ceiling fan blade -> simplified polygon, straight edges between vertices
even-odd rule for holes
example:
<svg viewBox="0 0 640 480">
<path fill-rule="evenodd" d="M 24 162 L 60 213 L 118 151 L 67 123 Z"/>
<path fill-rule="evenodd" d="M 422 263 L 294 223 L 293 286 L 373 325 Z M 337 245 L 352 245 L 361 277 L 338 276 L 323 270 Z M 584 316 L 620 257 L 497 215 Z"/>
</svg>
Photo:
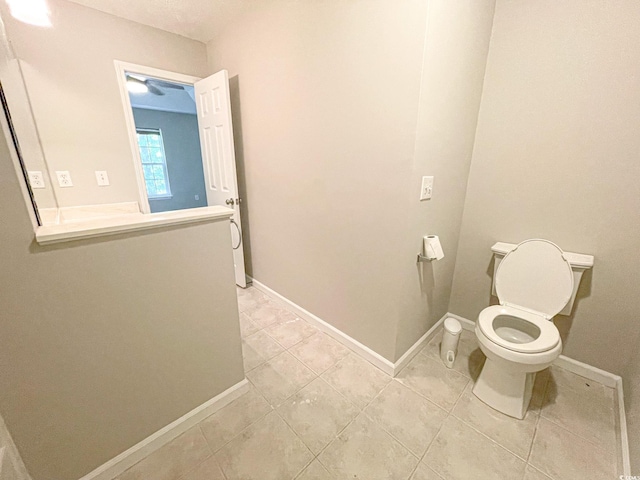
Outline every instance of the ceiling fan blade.
<svg viewBox="0 0 640 480">
<path fill-rule="evenodd" d="M 152 82 L 154 85 L 158 87 L 174 89 L 179 90 L 184 90 L 184 85 L 169 82 L 158 79 L 148 79 L 148 82 Z"/>
<path fill-rule="evenodd" d="M 150 93 L 160 96 L 164 96 L 165 94 L 164 92 L 155 86 L 151 84 L 148 82 L 146 82 L 148 88 Z"/>
</svg>

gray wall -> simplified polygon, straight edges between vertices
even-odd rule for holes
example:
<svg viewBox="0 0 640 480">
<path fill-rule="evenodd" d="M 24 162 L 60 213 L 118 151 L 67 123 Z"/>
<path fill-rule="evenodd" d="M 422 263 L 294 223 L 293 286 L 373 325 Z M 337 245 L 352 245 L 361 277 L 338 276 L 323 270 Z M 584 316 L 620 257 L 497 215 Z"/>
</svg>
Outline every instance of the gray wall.
<svg viewBox="0 0 640 480">
<path fill-rule="evenodd" d="M 324 2 L 268 2 L 238 18 L 208 44 L 210 72 L 226 68 L 237 81 L 238 101 L 234 107 L 234 122 L 241 122 L 241 137 L 235 139 L 246 189 L 243 217 L 251 233 L 251 275 L 387 358 L 394 359 L 401 272 L 404 265 L 402 214 L 407 175 L 413 156 L 426 18 L 425 0 L 348 2 L 333 0 Z M 412 251 L 408 261 L 414 262 L 416 251 Z"/>
<path fill-rule="evenodd" d="M 204 44 L 184 37 L 139 24 L 64 0 L 48 0 L 53 28 L 40 28 L 27 25 L 12 18 L 5 2 L 0 2 L 0 12 L 5 23 L 9 39 L 22 65 L 27 87 L 47 164 L 53 176 L 55 170 L 68 170 L 73 178 L 74 188 L 59 188 L 54 184 L 59 207 L 138 201 L 138 189 L 135 176 L 133 159 L 114 63 L 114 59 L 200 77 L 207 75 L 206 48 Z M 107 170 L 110 182 L 110 187 L 98 187 L 95 175 L 96 170 Z"/>
<path fill-rule="evenodd" d="M 168 199 L 149 200 L 152 213 L 165 211 L 199 207 L 207 205 L 205 186 L 197 119 L 196 115 L 168 112 L 137 108 L 132 108 L 137 128 L 144 128 L 161 129 L 162 133 L 172 197 Z M 199 200 L 195 200 L 195 195 L 199 195 Z"/>
<path fill-rule="evenodd" d="M 325 2 L 265 5 L 238 18 L 208 44 L 211 71 L 227 68 L 232 78 L 237 155 L 245 199 L 243 214 L 251 245 L 250 274 L 393 362 L 447 311 L 461 215 L 490 32 L 493 1 L 448 2 L 440 0 L 345 2 L 334 0 Z M 443 235 L 447 259 L 435 265 L 415 267 L 423 235 L 430 233 Z M 418 202 L 421 175 L 436 174 L 436 195 L 431 202 Z"/>
<path fill-rule="evenodd" d="M 229 226 L 226 220 L 42 247 L 34 243 L 34 232 L 4 137 L 0 135 L 0 245 L 0 313 L 0 412 L 34 480 L 75 480 L 244 378 Z"/>
<path fill-rule="evenodd" d="M 450 307 L 450 311 L 472 319 L 490 302 L 491 246 L 496 241 L 516 242 L 537 236 L 550 239 L 568 251 L 595 255 L 595 267 L 583 280 L 573 315 L 555 320 L 565 340 L 564 354 L 616 374 L 625 374 L 628 408 L 636 413 L 632 441 L 640 442 L 638 425 L 639 373 L 637 352 L 640 339 L 640 297 L 637 290 L 640 283 L 640 226 L 636 217 L 640 209 L 640 76 L 636 75 L 640 59 L 640 4 L 634 0 L 610 2 L 500 0 L 497 4 L 466 201 Z"/>
<path fill-rule="evenodd" d="M 445 0 L 430 0 L 423 64 L 415 149 L 403 200 L 407 208 L 399 215 L 398 222 L 404 230 L 402 285 L 400 296 L 396 301 L 399 311 L 395 360 L 405 353 L 448 309 L 466 189 L 466 180 L 469 172 L 492 24 L 495 0 L 460 0 L 453 2 Z M 416 269 L 415 258 L 424 234 L 437 234 L 442 242 L 446 257 L 440 261 L 422 264 Z M 418 202 L 422 175 L 435 175 L 433 198 L 428 201 Z"/>
</svg>

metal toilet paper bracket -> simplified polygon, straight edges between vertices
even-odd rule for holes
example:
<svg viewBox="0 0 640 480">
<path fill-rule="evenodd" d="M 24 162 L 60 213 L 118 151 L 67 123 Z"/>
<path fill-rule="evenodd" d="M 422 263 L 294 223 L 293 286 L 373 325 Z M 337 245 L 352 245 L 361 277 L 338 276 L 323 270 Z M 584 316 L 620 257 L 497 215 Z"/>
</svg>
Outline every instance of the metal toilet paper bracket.
<svg viewBox="0 0 640 480">
<path fill-rule="evenodd" d="M 418 252 L 417 259 L 417 263 L 424 262 L 431 262 L 435 260 L 435 258 L 430 258 L 419 253 Z"/>
</svg>

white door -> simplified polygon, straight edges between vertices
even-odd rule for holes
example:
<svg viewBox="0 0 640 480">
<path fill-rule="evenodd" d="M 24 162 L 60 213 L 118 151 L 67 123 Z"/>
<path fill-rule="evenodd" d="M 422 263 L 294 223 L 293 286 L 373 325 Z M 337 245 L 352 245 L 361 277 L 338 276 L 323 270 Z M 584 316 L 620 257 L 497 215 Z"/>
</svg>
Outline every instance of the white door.
<svg viewBox="0 0 640 480">
<path fill-rule="evenodd" d="M 208 205 L 221 205 L 233 208 L 235 212 L 232 218 L 231 231 L 236 282 L 241 287 L 246 287 L 245 265 L 241 232 L 240 199 L 238 191 L 229 89 L 228 73 L 225 69 L 215 74 L 199 81 L 194 84 L 197 110 L 197 114 L 204 170 L 207 200 Z"/>
</svg>

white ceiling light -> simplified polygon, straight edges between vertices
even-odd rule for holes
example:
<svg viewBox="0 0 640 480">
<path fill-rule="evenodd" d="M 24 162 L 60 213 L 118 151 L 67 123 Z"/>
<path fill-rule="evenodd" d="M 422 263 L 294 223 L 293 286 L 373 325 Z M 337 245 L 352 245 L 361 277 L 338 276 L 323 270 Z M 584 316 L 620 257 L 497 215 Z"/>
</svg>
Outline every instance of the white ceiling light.
<svg viewBox="0 0 640 480">
<path fill-rule="evenodd" d="M 46 3 L 46 0 L 7 0 L 10 10 L 12 16 L 18 20 L 31 25 L 45 27 L 51 27 L 52 25 L 50 17 L 50 12 Z"/>
</svg>

